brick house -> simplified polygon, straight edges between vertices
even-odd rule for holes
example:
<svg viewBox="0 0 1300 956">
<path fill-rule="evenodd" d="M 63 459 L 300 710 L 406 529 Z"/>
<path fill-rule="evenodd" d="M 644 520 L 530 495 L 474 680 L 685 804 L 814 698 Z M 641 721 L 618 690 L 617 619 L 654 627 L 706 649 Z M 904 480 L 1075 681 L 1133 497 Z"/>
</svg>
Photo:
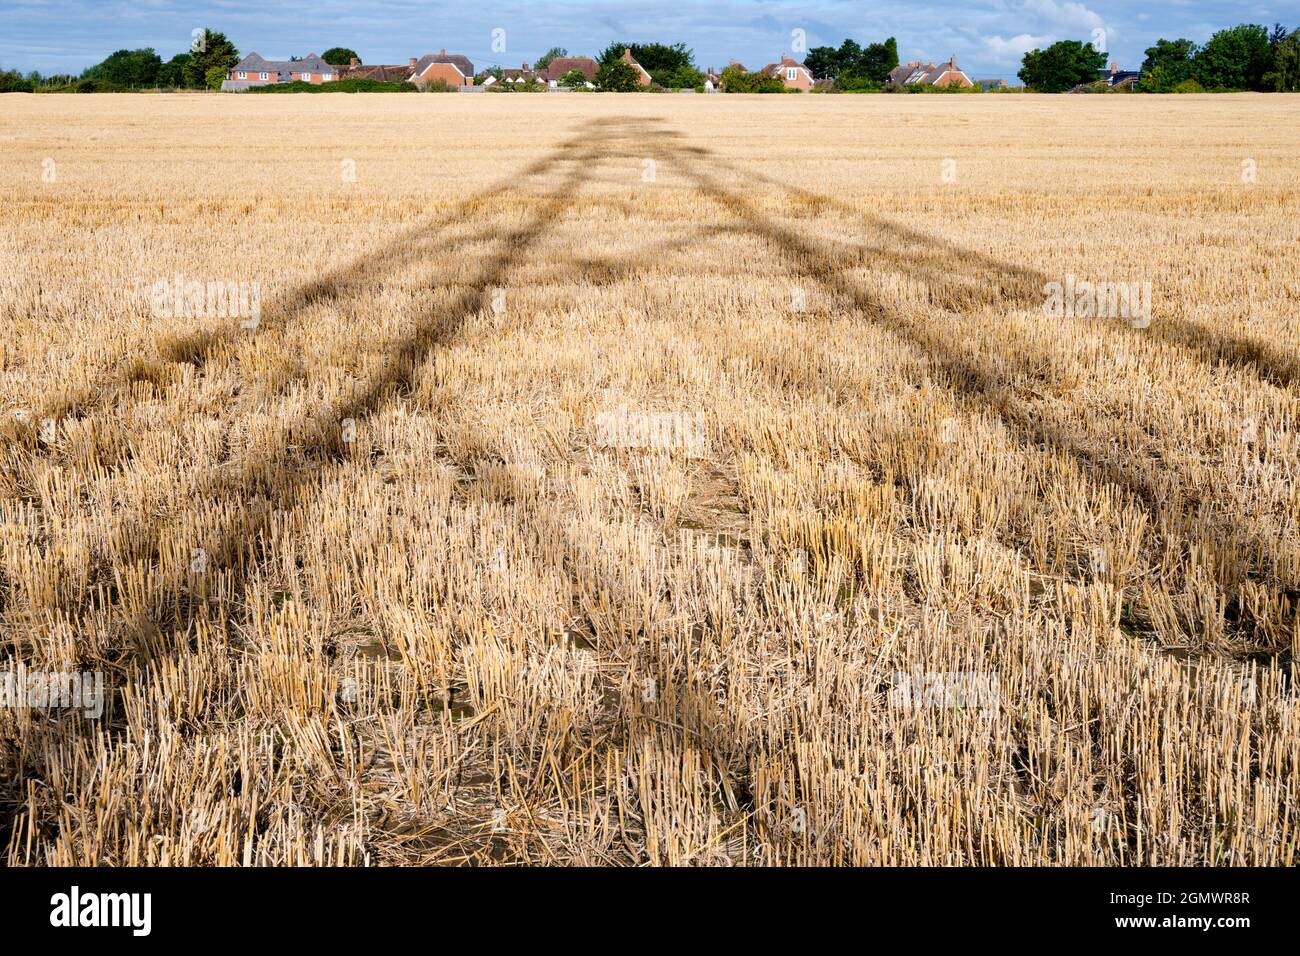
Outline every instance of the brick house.
<svg viewBox="0 0 1300 956">
<path fill-rule="evenodd" d="M 411 74 L 411 64 L 389 65 L 363 65 L 356 58 L 352 58 L 348 66 L 340 68 L 340 79 L 360 79 L 373 80 L 381 82 L 406 82 Z"/>
<path fill-rule="evenodd" d="M 336 81 L 340 75 L 340 69 L 325 62 L 314 52 L 299 60 L 281 61 L 269 61 L 253 51 L 229 70 L 221 88 L 224 91 L 241 91 L 252 87 L 293 82 L 306 82 L 316 84 Z"/>
<path fill-rule="evenodd" d="M 955 53 L 948 62 L 936 65 L 932 62 L 911 61 L 905 65 L 901 65 L 890 72 L 888 81 L 896 85 L 922 84 L 926 85 L 972 87 L 975 83 L 957 66 Z"/>
<path fill-rule="evenodd" d="M 555 85 L 566 75 L 575 70 L 580 72 L 585 76 L 587 83 L 594 83 L 600 65 L 594 59 L 587 57 L 556 57 L 541 74 L 544 81 Z"/>
<path fill-rule="evenodd" d="M 544 71 L 538 71 L 531 68 L 529 63 L 524 62 L 519 69 L 511 68 L 502 68 L 501 73 L 501 81 L 514 84 L 527 83 L 546 84 L 546 77 Z"/>
<path fill-rule="evenodd" d="M 806 67 L 789 56 L 783 53 L 779 62 L 765 66 L 761 72 L 765 75 L 780 79 L 787 89 L 796 89 L 806 91 L 811 90 L 815 82 L 813 75 Z"/>
<path fill-rule="evenodd" d="M 650 75 L 633 57 L 630 50 L 625 48 L 621 61 L 630 66 L 638 73 L 638 83 L 642 86 L 650 86 L 653 82 Z"/>
<path fill-rule="evenodd" d="M 474 87 L 474 67 L 469 59 L 461 55 L 448 55 L 443 48 L 437 55 L 428 54 L 418 59 L 412 58 L 409 63 L 411 72 L 408 81 L 422 88 L 430 83 L 440 80 L 453 87 Z"/>
<path fill-rule="evenodd" d="M 1108 70 L 1104 69 L 1098 71 L 1099 79 L 1105 81 L 1107 85 L 1113 87 L 1127 84 L 1131 85 L 1142 78 L 1141 70 L 1136 71 L 1120 70 L 1116 62 L 1111 62 Z"/>
</svg>

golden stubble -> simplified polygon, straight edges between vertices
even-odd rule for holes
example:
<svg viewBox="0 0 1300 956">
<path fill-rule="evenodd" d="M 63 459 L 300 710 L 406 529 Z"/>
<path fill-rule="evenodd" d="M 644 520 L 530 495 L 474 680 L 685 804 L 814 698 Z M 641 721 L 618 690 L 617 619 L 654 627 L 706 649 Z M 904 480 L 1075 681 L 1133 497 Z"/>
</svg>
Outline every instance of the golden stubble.
<svg viewBox="0 0 1300 956">
<path fill-rule="evenodd" d="M 103 718 L 21 707 L 0 708 L 0 850 L 8 864 L 260 864 L 1295 864 L 1300 743 L 1293 678 L 1300 584 L 1297 274 L 1297 97 L 484 96 L 9 96 L 0 119 L 0 323 L 0 631 L 7 671 L 102 671 L 109 693 Z M 1067 278 L 1152 284 L 1152 321 L 1044 315 L 1044 286 Z M 150 293 L 174 280 L 256 285 L 261 315 L 159 315 Z"/>
</svg>

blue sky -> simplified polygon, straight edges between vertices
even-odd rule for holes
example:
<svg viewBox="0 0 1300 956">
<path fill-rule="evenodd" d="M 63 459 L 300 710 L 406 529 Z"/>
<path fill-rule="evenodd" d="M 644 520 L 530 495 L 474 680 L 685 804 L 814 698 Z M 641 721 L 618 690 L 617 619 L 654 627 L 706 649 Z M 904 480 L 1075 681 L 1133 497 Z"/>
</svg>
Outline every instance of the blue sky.
<svg viewBox="0 0 1300 956">
<path fill-rule="evenodd" d="M 955 52 L 960 65 L 977 77 L 1014 77 L 1023 51 L 1064 38 L 1087 40 L 1102 29 L 1109 52 L 1124 67 L 1137 67 L 1144 49 L 1159 37 L 1205 40 L 1217 29 L 1244 21 L 1300 27 L 1300 0 L 1162 0 L 1153 4 L 1132 0 L 607 0 L 538 0 L 454 5 L 413 0 L 251 2 L 247 0 L 207 0 L 190 4 L 161 0 L 0 0 L 0 67 L 24 71 L 77 72 L 117 49 L 152 46 L 165 58 L 188 48 L 192 30 L 206 26 L 226 32 L 243 54 L 254 50 L 271 59 L 318 52 L 335 45 L 352 47 L 369 63 L 401 63 L 411 56 L 443 49 L 468 55 L 478 68 L 531 61 L 551 46 L 564 46 L 573 54 L 594 54 L 612 40 L 687 42 L 700 66 L 723 66 L 734 57 L 754 69 L 797 47 L 794 30 L 803 30 L 809 46 L 836 45 L 848 35 L 863 43 L 893 35 L 898 39 L 901 59 L 945 59 Z M 493 30 L 503 30 L 504 52 L 493 52 Z"/>
</svg>

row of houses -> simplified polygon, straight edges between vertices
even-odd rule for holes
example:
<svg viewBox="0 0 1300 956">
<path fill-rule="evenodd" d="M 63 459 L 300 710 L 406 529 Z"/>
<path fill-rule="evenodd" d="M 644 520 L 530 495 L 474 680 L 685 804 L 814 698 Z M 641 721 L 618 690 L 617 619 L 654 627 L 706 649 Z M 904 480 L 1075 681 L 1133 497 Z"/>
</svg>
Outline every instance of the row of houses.
<svg viewBox="0 0 1300 956">
<path fill-rule="evenodd" d="M 948 62 L 937 65 L 931 62 L 912 61 L 904 65 L 900 65 L 890 72 L 889 77 L 890 82 L 897 85 L 906 85 L 917 84 L 941 87 L 973 87 L 975 83 L 957 64 L 955 54 Z"/>
<path fill-rule="evenodd" d="M 228 92 L 239 92 L 253 87 L 300 82 L 323 84 L 350 79 L 366 79 L 387 82 L 410 83 L 421 88 L 440 81 L 451 87 L 475 88 L 474 64 L 467 57 L 442 50 L 437 53 L 410 58 L 406 64 L 388 65 L 364 65 L 353 59 L 348 66 L 330 65 L 315 53 L 286 61 L 267 60 L 255 52 L 250 53 L 229 70 L 221 89 Z M 539 83 L 555 87 L 562 78 L 575 71 L 582 74 L 587 84 L 593 86 L 600 65 L 590 57 L 560 57 L 551 61 L 546 68 L 534 70 L 525 62 L 520 69 L 502 69 L 500 78 L 490 74 L 481 85 L 485 87 L 500 83 Z M 642 85 L 651 85 L 650 75 L 625 51 L 623 59 L 638 71 Z"/>
<path fill-rule="evenodd" d="M 596 75 L 599 69 L 599 63 L 590 57 L 556 57 L 545 68 L 533 69 L 526 61 L 519 69 L 509 68 L 502 70 L 500 79 L 491 75 L 485 78 L 483 85 L 489 86 L 499 83 L 536 83 L 551 86 L 558 86 L 561 79 L 576 71 L 582 75 L 586 84 L 594 87 Z M 631 58 L 630 51 L 625 51 L 624 61 L 635 63 Z M 639 71 L 648 85 L 650 76 L 643 70 Z"/>
<path fill-rule="evenodd" d="M 948 61 L 937 64 L 933 62 L 911 61 L 892 70 L 889 75 L 889 82 L 896 85 L 926 85 L 940 87 L 950 87 L 969 88 L 977 86 L 986 91 L 1007 89 L 1008 85 L 1003 79 L 973 79 L 962 69 L 958 66 L 955 53 Z"/>
<path fill-rule="evenodd" d="M 474 67 L 470 60 L 462 55 L 449 54 L 443 48 L 439 53 L 410 58 L 406 65 L 362 65 L 354 58 L 348 66 L 336 66 L 325 62 L 319 55 L 312 53 L 303 58 L 284 61 L 267 60 L 254 51 L 229 70 L 221 89 L 228 92 L 238 92 L 254 87 L 282 83 L 300 82 L 323 84 L 348 79 L 371 79 L 389 82 L 408 82 L 421 88 L 439 80 L 453 87 L 474 87 Z"/>
<path fill-rule="evenodd" d="M 587 57 L 564 57 L 553 60 L 545 70 L 532 70 L 526 62 L 518 69 L 503 69 L 500 83 L 542 83 L 554 87 L 565 77 L 575 70 L 583 74 L 587 86 L 594 87 L 599 62 Z M 764 67 L 762 73 L 782 79 L 787 88 L 807 90 L 816 84 L 812 73 L 802 64 L 783 54 L 780 60 Z M 637 62 L 629 50 L 625 50 L 621 59 L 637 73 L 639 85 L 647 87 L 653 83 L 650 73 Z M 710 67 L 705 75 L 704 87 L 706 92 L 722 92 L 721 74 Z M 495 77 L 488 76 L 483 85 L 490 85 L 497 81 Z M 744 65 L 732 60 L 732 66 L 745 70 Z"/>
<path fill-rule="evenodd" d="M 422 88 L 439 80 L 451 87 L 475 88 L 474 64 L 464 55 L 449 54 L 442 48 L 439 53 L 410 58 L 406 65 L 362 65 L 354 58 L 348 66 L 332 66 L 315 53 L 286 61 L 267 60 L 254 51 L 229 70 L 221 89 L 228 92 L 239 92 L 253 87 L 296 82 L 322 84 L 349 79 L 369 79 L 387 82 L 406 82 Z M 538 83 L 557 88 L 561 79 L 576 71 L 584 77 L 586 85 L 594 86 L 600 63 L 589 57 L 556 57 L 544 69 L 532 69 L 527 62 L 517 69 L 502 69 L 500 77 L 488 75 L 480 86 L 488 87 L 498 83 Z M 652 82 L 650 74 L 625 50 L 622 59 L 637 72 L 640 84 L 648 87 Z"/>
<path fill-rule="evenodd" d="M 978 86 L 985 90 L 1007 89 L 1009 85 L 1001 79 L 983 80 L 972 80 L 957 64 L 954 54 L 949 61 L 937 65 L 932 62 L 911 61 L 894 69 L 889 75 L 890 82 L 897 85 L 923 84 L 944 87 L 953 86 L 966 88 Z M 1120 70 L 1117 63 L 1112 62 L 1107 69 L 1098 70 L 1098 79 L 1113 87 L 1132 82 L 1142 77 L 1140 71 L 1130 71 Z"/>
<path fill-rule="evenodd" d="M 303 82 L 321 84 L 347 79 L 369 79 L 390 82 L 407 82 L 421 88 L 440 81 L 452 88 L 475 89 L 475 69 L 471 61 L 463 55 L 449 54 L 443 48 L 438 53 L 410 58 L 405 65 L 362 65 L 354 58 L 348 66 L 331 66 L 314 53 L 287 61 L 268 61 L 253 51 L 230 70 L 221 90 L 235 92 L 276 83 Z M 580 73 L 587 87 L 594 87 L 599 64 L 590 57 L 557 57 L 544 68 L 534 69 L 527 63 L 484 78 L 482 88 L 498 84 L 541 84 L 555 88 L 571 73 Z M 899 66 L 889 73 L 889 81 L 897 85 L 919 84 L 940 87 L 972 87 L 979 84 L 985 90 L 1007 88 L 1003 80 L 973 80 L 960 68 L 954 55 L 945 63 L 914 61 Z M 780 59 L 763 67 L 760 73 L 780 80 L 787 89 L 812 90 L 817 81 L 805 65 L 783 53 Z M 1140 76 L 1136 72 L 1119 70 L 1113 62 L 1108 71 L 1101 71 L 1101 78 L 1113 86 Z M 641 86 L 651 86 L 652 78 L 626 49 L 621 59 L 636 71 Z M 710 67 L 704 85 L 706 92 L 722 91 L 722 75 Z M 730 66 L 745 70 L 744 65 L 732 60 Z"/>
</svg>

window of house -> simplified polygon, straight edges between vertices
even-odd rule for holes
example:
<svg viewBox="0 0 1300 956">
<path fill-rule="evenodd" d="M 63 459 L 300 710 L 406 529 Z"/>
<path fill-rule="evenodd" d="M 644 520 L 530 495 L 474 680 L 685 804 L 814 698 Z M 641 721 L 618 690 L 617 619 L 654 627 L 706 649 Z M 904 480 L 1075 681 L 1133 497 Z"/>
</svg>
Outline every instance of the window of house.
<svg viewBox="0 0 1300 956">
<path fill-rule="evenodd" d="M 260 79 L 264 81 L 269 79 L 269 74 L 266 72 L 260 72 Z"/>
<path fill-rule="evenodd" d="M 242 71 L 237 74 L 237 78 L 242 80 L 247 78 L 247 72 Z"/>
<path fill-rule="evenodd" d="M 787 68 L 786 73 L 786 79 L 791 82 L 796 81 L 797 77 L 797 72 L 796 68 Z"/>
</svg>

